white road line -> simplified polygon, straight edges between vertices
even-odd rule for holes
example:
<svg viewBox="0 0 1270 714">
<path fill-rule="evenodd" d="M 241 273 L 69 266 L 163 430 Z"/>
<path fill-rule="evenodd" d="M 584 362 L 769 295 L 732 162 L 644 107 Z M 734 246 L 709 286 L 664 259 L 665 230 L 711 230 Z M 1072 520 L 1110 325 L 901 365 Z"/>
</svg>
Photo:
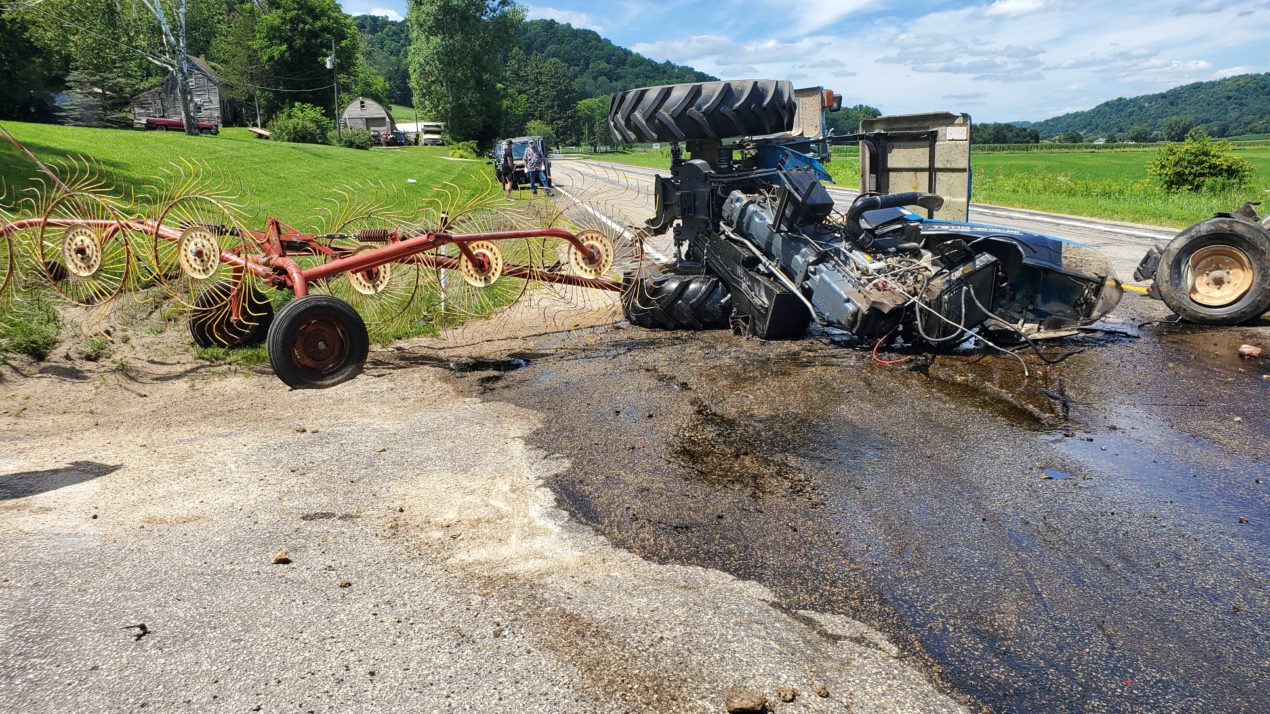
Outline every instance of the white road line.
<svg viewBox="0 0 1270 714">
<path fill-rule="evenodd" d="M 561 187 L 555 185 L 555 189 L 571 199 L 581 207 L 613 229 L 618 231 L 620 235 L 632 243 L 636 242 L 636 238 L 628 230 L 585 203 Z M 670 262 L 668 258 L 650 246 L 644 240 L 643 245 L 643 251 L 649 255 L 658 263 Z"/>
</svg>

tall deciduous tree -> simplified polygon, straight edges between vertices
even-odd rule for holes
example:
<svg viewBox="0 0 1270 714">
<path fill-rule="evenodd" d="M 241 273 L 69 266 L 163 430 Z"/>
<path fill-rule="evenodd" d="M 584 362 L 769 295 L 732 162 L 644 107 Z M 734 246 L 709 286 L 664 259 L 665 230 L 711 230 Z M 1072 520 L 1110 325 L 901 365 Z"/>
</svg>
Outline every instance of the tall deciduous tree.
<svg viewBox="0 0 1270 714">
<path fill-rule="evenodd" d="M 410 33 L 409 65 L 411 85 L 417 106 L 431 119 L 445 122 L 449 133 L 457 140 L 490 140 L 499 129 L 500 96 L 497 90 L 503 60 L 515 41 L 516 31 L 523 18 L 523 11 L 510 0 L 409 0 L 407 21 Z"/>
<path fill-rule="evenodd" d="M 577 105 L 579 138 L 582 143 L 591 147 L 593 151 L 597 151 L 601 145 L 607 146 L 612 144 L 613 140 L 608 123 L 609 97 L 596 97 L 582 100 Z"/>
<path fill-rule="evenodd" d="M 262 61 L 262 80 L 269 89 L 260 93 L 266 116 L 284 105 L 294 102 L 307 102 L 323 108 L 333 116 L 337 113 L 333 102 L 332 73 L 325 63 L 334 42 L 341 82 L 351 79 L 355 72 L 359 46 L 357 29 L 351 18 L 344 14 L 336 0 L 270 0 L 256 25 L 255 48 Z"/>
</svg>

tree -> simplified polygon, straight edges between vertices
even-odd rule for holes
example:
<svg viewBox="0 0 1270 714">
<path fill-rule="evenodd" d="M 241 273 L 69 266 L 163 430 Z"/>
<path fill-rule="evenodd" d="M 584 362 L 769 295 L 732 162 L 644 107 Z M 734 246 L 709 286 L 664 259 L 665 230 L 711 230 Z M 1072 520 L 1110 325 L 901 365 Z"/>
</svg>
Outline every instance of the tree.
<svg viewBox="0 0 1270 714">
<path fill-rule="evenodd" d="M 1160 148 L 1155 159 L 1147 167 L 1148 174 L 1160 181 L 1165 190 L 1173 192 L 1182 191 L 1195 192 L 1210 188 L 1245 185 L 1255 171 L 1253 165 L 1234 153 L 1232 144 L 1227 141 L 1214 141 L 1201 131 L 1194 130 L 1180 143 L 1170 143 Z"/>
<path fill-rule="evenodd" d="M 525 62 L 513 52 L 508 64 L 507 77 L 509 88 L 514 96 L 524 96 L 528 119 L 542 122 L 550 126 L 553 133 L 558 139 L 572 143 L 576 136 L 576 119 L 577 99 L 567 66 L 560 60 L 535 54 Z"/>
<path fill-rule="evenodd" d="M 609 102 L 608 97 L 597 97 L 582 100 L 578 102 L 576 111 L 580 137 L 582 144 L 592 147 L 592 151 L 598 151 L 601 145 L 610 145 L 612 141 L 608 120 Z"/>
<path fill-rule="evenodd" d="M 541 136 L 548 147 L 556 147 L 557 136 L 551 126 L 545 122 L 538 120 L 531 120 L 526 124 L 525 131 L 527 136 Z"/>
<path fill-rule="evenodd" d="M 407 20 L 410 36 L 408 60 L 412 88 L 416 103 L 431 118 L 445 122 L 448 131 L 456 139 L 491 140 L 499 128 L 500 97 L 492 90 L 498 83 L 502 70 L 503 51 L 514 42 L 516 29 L 523 18 L 523 11 L 510 0 L 409 0 Z"/>
<path fill-rule="evenodd" d="M 54 70 L 38 53 L 38 47 L 26 36 L 23 24 L 16 18 L 7 18 L 0 14 L 0 118 L 31 120 L 46 117 L 50 108 L 50 94 L 58 84 Z"/>
<path fill-rule="evenodd" d="M 1168 141 L 1179 142 L 1184 140 L 1195 125 L 1194 120 L 1188 116 L 1174 116 L 1165 121 L 1162 128 L 1164 136 Z"/>
<path fill-rule="evenodd" d="M 256 25 L 254 48 L 261 60 L 261 77 L 267 88 L 260 92 L 266 115 L 292 102 L 303 102 L 326 108 L 327 115 L 334 117 L 340 108 L 334 108 L 331 70 L 325 65 L 334 41 L 336 59 L 342 82 L 350 81 L 356 70 L 359 41 L 356 27 L 335 0 L 269 0 Z"/>
<path fill-rule="evenodd" d="M 1127 141 L 1137 143 L 1148 143 L 1152 139 L 1150 130 L 1142 125 L 1135 125 L 1126 132 L 1125 137 Z"/>
<path fill-rule="evenodd" d="M 862 104 L 858 104 L 850 107 L 845 107 L 837 112 L 832 112 L 827 115 L 826 123 L 828 128 L 838 135 L 846 135 L 858 133 L 860 121 L 876 118 L 882 115 L 881 111 L 875 107 Z"/>
<path fill-rule="evenodd" d="M 1074 130 L 1070 130 L 1063 133 L 1056 138 L 1057 143 L 1075 144 L 1084 143 L 1084 137 L 1082 133 Z"/>
</svg>

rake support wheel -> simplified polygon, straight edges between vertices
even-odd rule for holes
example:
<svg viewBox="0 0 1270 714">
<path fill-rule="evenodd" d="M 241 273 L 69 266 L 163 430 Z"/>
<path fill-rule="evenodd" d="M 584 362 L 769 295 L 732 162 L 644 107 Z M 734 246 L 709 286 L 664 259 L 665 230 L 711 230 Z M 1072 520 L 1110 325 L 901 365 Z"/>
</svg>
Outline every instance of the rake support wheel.
<svg viewBox="0 0 1270 714">
<path fill-rule="evenodd" d="M 279 311 L 268 331 L 267 350 L 271 365 L 279 378 L 293 388 L 322 388 L 334 386 L 351 379 L 361 372 L 369 351 L 369 336 L 362 317 L 347 303 L 328 295 L 310 295 L 294 300 Z"/>
</svg>

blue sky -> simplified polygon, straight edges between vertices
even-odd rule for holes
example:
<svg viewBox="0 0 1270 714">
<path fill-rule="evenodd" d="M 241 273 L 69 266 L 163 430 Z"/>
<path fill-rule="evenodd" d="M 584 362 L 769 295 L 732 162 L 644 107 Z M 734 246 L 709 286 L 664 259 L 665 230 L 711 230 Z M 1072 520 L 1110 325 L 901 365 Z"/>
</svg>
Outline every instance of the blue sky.
<svg viewBox="0 0 1270 714">
<path fill-rule="evenodd" d="M 977 121 L 1039 120 L 1070 111 L 1088 109 L 1105 100 L 1161 91 L 1181 84 L 1270 69 L 1270 0 L 981 0 L 972 3 L 941 0 L 681 0 L 677 2 L 546 0 L 522 3 L 530 18 L 548 18 L 595 30 L 613 42 L 655 59 L 683 63 L 723 78 L 791 79 L 798 86 L 823 85 L 844 94 L 847 104 L 868 103 L 890 113 L 948 110 L 970 112 Z M 399 17 L 405 14 L 405 0 L 341 0 L 346 11 Z"/>
</svg>

